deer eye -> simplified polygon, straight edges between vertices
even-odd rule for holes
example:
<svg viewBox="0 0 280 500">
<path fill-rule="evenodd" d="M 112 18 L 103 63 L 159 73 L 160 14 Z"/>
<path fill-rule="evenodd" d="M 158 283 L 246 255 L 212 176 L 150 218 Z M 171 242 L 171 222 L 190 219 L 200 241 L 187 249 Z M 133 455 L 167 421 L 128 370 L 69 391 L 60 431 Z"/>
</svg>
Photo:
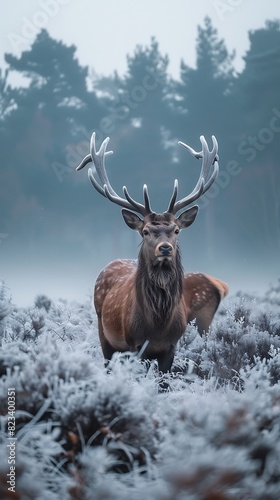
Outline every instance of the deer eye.
<svg viewBox="0 0 280 500">
<path fill-rule="evenodd" d="M 175 234 L 179 234 L 180 232 L 179 228 L 176 228 L 175 230 Z"/>
<path fill-rule="evenodd" d="M 143 235 L 146 236 L 149 234 L 149 231 L 146 229 L 143 230 Z"/>
</svg>

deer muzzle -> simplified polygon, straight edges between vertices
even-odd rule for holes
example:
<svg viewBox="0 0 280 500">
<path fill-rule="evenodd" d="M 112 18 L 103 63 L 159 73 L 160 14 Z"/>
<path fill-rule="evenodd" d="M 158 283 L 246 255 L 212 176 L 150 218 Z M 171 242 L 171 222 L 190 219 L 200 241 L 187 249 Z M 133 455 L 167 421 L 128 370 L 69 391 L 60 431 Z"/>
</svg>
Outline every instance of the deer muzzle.
<svg viewBox="0 0 280 500">
<path fill-rule="evenodd" d="M 155 251 L 155 255 L 159 260 L 168 259 L 168 260 L 171 259 L 174 254 L 174 248 L 170 243 L 166 242 L 160 242 L 156 247 Z"/>
</svg>

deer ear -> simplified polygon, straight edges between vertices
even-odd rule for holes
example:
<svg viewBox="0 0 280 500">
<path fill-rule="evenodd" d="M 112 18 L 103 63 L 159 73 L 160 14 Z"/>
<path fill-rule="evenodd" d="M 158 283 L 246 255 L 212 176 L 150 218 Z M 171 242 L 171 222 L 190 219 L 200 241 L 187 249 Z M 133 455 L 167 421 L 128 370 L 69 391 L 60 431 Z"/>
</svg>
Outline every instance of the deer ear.
<svg viewBox="0 0 280 500">
<path fill-rule="evenodd" d="M 122 211 L 122 215 L 126 224 L 132 229 L 141 232 L 143 228 L 144 224 L 143 220 L 134 213 L 124 209 Z"/>
<path fill-rule="evenodd" d="M 183 212 L 176 220 L 176 222 L 180 229 L 186 228 L 191 225 L 194 221 L 197 215 L 199 209 L 200 208 L 196 205 Z"/>
</svg>

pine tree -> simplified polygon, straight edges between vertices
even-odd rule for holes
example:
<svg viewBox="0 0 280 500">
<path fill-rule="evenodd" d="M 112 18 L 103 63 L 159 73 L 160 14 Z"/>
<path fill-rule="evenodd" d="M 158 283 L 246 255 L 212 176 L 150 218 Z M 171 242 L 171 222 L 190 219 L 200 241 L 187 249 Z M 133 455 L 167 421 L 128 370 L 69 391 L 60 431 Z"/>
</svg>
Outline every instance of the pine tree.
<svg viewBox="0 0 280 500">
<path fill-rule="evenodd" d="M 183 61 L 181 63 L 181 79 L 175 88 L 178 105 L 174 106 L 181 115 L 179 122 L 180 127 L 188 130 L 188 135 L 196 139 L 197 135 L 204 134 L 217 134 L 224 128 L 225 106 L 228 106 L 227 98 L 233 82 L 234 72 L 233 65 L 234 53 L 230 54 L 227 49 L 223 40 L 219 39 L 217 30 L 213 27 L 211 19 L 206 16 L 203 26 L 199 26 L 196 47 L 196 67 L 192 68 Z"/>
<path fill-rule="evenodd" d="M 144 183 L 148 184 L 151 192 L 151 196 L 156 210 L 166 209 L 161 200 L 167 204 L 165 196 L 169 196 L 172 189 L 173 176 L 170 170 L 171 156 L 165 145 L 165 136 L 168 126 L 169 111 L 165 99 L 169 83 L 167 72 L 168 58 L 160 53 L 158 42 L 153 37 L 149 46 L 136 46 L 134 53 L 127 56 L 127 71 L 123 78 L 116 73 L 106 83 L 106 90 L 111 119 L 114 124 L 114 133 L 112 133 L 112 146 L 116 151 L 116 156 L 113 160 L 115 165 L 110 175 L 120 191 L 123 184 L 127 184 L 129 189 L 136 198 L 142 198 L 142 187 Z M 160 177 L 160 188 L 157 182 Z M 117 145 L 117 150 L 114 146 L 114 141 Z M 136 189 L 133 194 L 133 185 Z"/>
</svg>

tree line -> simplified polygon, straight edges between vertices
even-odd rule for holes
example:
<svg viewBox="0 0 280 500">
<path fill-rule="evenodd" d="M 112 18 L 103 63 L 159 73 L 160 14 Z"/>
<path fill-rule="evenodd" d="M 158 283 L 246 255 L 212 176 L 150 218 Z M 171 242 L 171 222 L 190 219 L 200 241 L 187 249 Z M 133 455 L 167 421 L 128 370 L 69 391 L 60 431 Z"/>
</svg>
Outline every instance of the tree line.
<svg viewBox="0 0 280 500">
<path fill-rule="evenodd" d="M 124 76 L 115 71 L 109 76 L 97 75 L 94 70 L 94 52 L 91 68 L 81 66 L 76 55 L 76 47 L 53 39 L 45 29 L 39 33 L 30 48 L 17 57 L 11 53 L 4 55 L 7 67 L 0 72 L 0 133 L 1 153 L 0 176 L 0 205 L 1 219 L 0 232 L 14 234 L 23 241 L 32 238 L 36 240 L 54 238 L 57 231 L 63 240 L 82 239 L 80 232 L 90 225 L 105 233 L 104 220 L 108 217 L 120 222 L 118 210 L 100 197 L 92 193 L 83 174 L 75 172 L 75 167 L 88 151 L 90 134 L 95 130 L 99 144 L 107 135 L 111 137 L 110 147 L 115 153 L 107 162 L 110 179 L 118 193 L 125 183 L 133 197 L 142 198 L 142 183 L 148 183 L 154 210 L 165 211 L 171 194 L 175 176 L 179 179 L 180 195 L 191 191 L 199 174 L 199 167 L 176 143 L 181 140 L 200 150 L 199 136 L 204 134 L 211 147 L 211 134 L 218 138 L 221 173 L 216 183 L 201 202 L 206 214 L 195 236 L 198 245 L 210 244 L 217 239 L 223 242 L 225 252 L 231 248 L 261 256 L 265 251 L 277 257 L 280 249 L 280 171 L 279 166 L 280 140 L 280 24 L 278 20 L 266 22 L 264 27 L 248 33 L 250 45 L 244 57 L 244 69 L 237 73 L 234 67 L 235 53 L 230 53 L 208 16 L 198 28 L 196 44 L 196 66 L 191 67 L 182 59 L 179 79 L 172 78 L 168 71 L 169 57 L 161 53 L 157 40 L 153 37 L 148 46 L 136 46 L 134 53 L 127 56 L 127 69 Z M 19 84 L 10 84 L 11 76 L 18 78 Z M 71 235 L 71 227 L 75 227 L 75 235 Z"/>
</svg>

